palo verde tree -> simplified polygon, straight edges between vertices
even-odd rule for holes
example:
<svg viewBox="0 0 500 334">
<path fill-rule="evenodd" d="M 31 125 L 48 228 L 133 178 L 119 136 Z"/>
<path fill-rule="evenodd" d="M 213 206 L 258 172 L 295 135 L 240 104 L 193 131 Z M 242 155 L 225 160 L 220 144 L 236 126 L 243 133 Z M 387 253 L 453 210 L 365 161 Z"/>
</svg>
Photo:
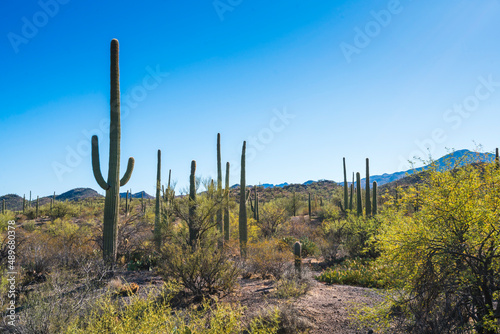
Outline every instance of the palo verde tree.
<svg viewBox="0 0 500 334">
<path fill-rule="evenodd" d="M 381 232 L 378 238 L 381 252 L 380 261 L 393 270 L 394 277 L 398 277 L 401 292 L 395 302 L 402 315 L 398 327 L 403 333 L 469 333 L 492 334 L 500 332 L 500 173 L 495 163 L 479 163 L 454 168 L 447 171 L 429 171 L 417 188 L 413 186 L 401 193 L 397 204 L 392 198 L 392 205 L 385 210 Z M 418 198 L 419 211 L 411 210 Z"/>
</svg>

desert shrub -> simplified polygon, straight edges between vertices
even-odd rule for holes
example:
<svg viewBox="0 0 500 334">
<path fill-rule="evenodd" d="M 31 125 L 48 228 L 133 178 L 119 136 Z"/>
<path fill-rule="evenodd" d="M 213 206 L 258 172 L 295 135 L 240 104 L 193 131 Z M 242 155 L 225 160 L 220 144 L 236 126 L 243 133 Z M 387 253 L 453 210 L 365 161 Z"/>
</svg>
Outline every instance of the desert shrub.
<svg viewBox="0 0 500 334">
<path fill-rule="evenodd" d="M 380 261 L 387 264 L 393 277 L 398 279 L 397 293 L 391 302 L 400 316 L 395 317 L 393 332 L 418 333 L 446 333 L 469 332 L 493 334 L 500 331 L 500 232 L 498 228 L 500 199 L 500 173 L 495 164 L 478 164 L 454 168 L 448 171 L 431 171 L 420 184 L 405 191 L 397 202 L 392 199 L 387 202 L 388 208 L 384 214 L 381 233 L 378 237 L 381 253 Z M 407 208 L 413 208 L 410 215 Z"/>
<path fill-rule="evenodd" d="M 328 202 L 323 205 L 317 213 L 317 218 L 321 221 L 327 220 L 331 221 L 338 220 L 341 218 L 341 212 L 338 206 L 330 202 Z"/>
<path fill-rule="evenodd" d="M 65 218 L 78 217 L 80 213 L 80 209 L 79 205 L 73 202 L 66 201 L 64 202 L 56 201 L 53 206 L 53 210 L 49 213 L 52 219 L 61 218 Z M 32 211 L 30 208 L 30 212 Z"/>
<path fill-rule="evenodd" d="M 292 304 L 288 303 L 278 305 L 278 307 L 264 309 L 260 314 L 253 319 L 250 325 L 250 333 L 269 334 L 288 334 L 307 333 L 311 325 L 308 320 L 300 315 L 296 307 Z"/>
<path fill-rule="evenodd" d="M 280 206 L 278 202 L 273 201 L 265 203 L 260 210 L 259 217 L 259 221 L 254 223 L 259 227 L 261 236 L 265 238 L 271 237 L 276 235 L 281 228 L 282 228 L 288 217 L 287 212 L 285 208 Z"/>
<path fill-rule="evenodd" d="M 316 277 L 319 281 L 331 284 L 353 285 L 365 287 L 382 288 L 388 286 L 387 277 L 385 273 L 386 268 L 372 260 L 362 259 L 347 259 L 342 263 L 329 268 Z"/>
<path fill-rule="evenodd" d="M 353 214 L 349 214 L 345 219 L 338 221 L 324 221 L 322 224 L 322 230 L 326 244 L 323 245 L 322 253 L 326 261 L 329 263 L 335 262 L 337 258 L 347 255 L 351 257 L 367 257 L 374 258 L 378 256 L 378 251 L 375 245 L 372 241 L 379 232 L 380 222 L 378 218 L 368 218 L 361 216 L 357 216 Z"/>
<path fill-rule="evenodd" d="M 229 293 L 233 290 L 239 271 L 237 265 L 229 258 L 229 254 L 227 248 L 219 248 L 215 238 L 208 238 L 205 240 L 201 241 L 194 247 L 185 242 L 172 242 L 164 245 L 161 250 L 159 273 L 166 279 L 174 279 L 179 281 L 183 287 L 196 297 L 206 296 L 214 294 L 222 294 L 223 296 Z"/>
<path fill-rule="evenodd" d="M 312 285 L 313 278 L 311 272 L 308 267 L 303 266 L 299 276 L 295 269 L 296 268 L 287 270 L 281 278 L 277 281 L 276 285 L 276 289 L 274 294 L 277 298 L 284 299 L 295 298 L 305 294 L 309 291 Z"/>
<path fill-rule="evenodd" d="M 293 254 L 290 250 L 288 245 L 282 241 L 275 239 L 266 240 L 255 242 L 248 245 L 247 254 L 247 270 L 253 273 L 261 275 L 264 278 L 271 275 L 278 279 L 292 266 L 293 258 Z"/>
</svg>

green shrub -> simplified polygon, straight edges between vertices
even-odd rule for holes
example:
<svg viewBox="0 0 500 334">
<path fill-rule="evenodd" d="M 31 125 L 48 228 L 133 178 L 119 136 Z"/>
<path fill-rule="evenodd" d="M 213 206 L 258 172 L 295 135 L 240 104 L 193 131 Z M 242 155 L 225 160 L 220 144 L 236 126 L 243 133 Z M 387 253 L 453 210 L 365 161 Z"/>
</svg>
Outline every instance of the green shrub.
<svg viewBox="0 0 500 334">
<path fill-rule="evenodd" d="M 316 279 L 322 282 L 332 284 L 351 285 L 376 288 L 385 288 L 388 284 L 384 267 L 372 260 L 361 259 L 357 258 L 358 259 L 350 259 L 346 260 L 341 264 L 323 271 Z"/>
</svg>

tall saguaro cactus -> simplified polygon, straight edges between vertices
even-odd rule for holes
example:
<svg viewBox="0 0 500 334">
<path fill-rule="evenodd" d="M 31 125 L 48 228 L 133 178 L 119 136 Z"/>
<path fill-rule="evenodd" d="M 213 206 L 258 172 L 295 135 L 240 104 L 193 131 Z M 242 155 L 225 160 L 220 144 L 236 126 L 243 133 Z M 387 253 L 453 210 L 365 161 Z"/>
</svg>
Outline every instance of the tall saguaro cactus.
<svg viewBox="0 0 500 334">
<path fill-rule="evenodd" d="M 36 213 L 35 217 L 36 219 L 39 215 L 39 196 L 37 196 L 36 205 Z"/>
<path fill-rule="evenodd" d="M 157 249 L 160 249 L 161 245 L 160 227 L 161 213 L 161 206 L 160 202 L 161 198 L 160 192 L 161 182 L 161 150 L 158 150 L 157 155 L 157 167 L 156 190 L 156 194 L 155 219 L 154 232 L 154 236 L 156 243 Z"/>
<path fill-rule="evenodd" d="M 102 189 L 106 191 L 104 212 L 103 229 L 103 255 L 106 262 L 113 263 L 116 259 L 118 223 L 119 215 L 119 190 L 120 186 L 124 186 L 130 179 L 134 165 L 134 158 L 130 157 L 128 163 L 126 171 L 122 179 L 120 179 L 120 141 L 121 135 L 120 112 L 119 64 L 119 45 L 118 40 L 112 39 L 110 48 L 111 54 L 110 58 L 111 62 L 110 67 L 110 141 L 109 158 L 108 177 L 106 182 L 101 173 L 99 156 L 98 137 L 94 135 L 92 138 L 92 164 L 94 176 L 97 182 Z"/>
<path fill-rule="evenodd" d="M 366 169 L 365 196 L 365 212 L 367 217 L 369 217 L 371 214 L 371 205 L 370 188 L 369 169 L 369 160 L 370 159 L 366 158 Z"/>
<path fill-rule="evenodd" d="M 26 198 L 24 193 L 23 198 L 23 209 L 22 213 L 25 214 L 26 202 Z"/>
<path fill-rule="evenodd" d="M 360 174 L 358 171 L 356 174 L 356 186 L 357 204 L 357 214 L 358 216 L 362 215 L 362 204 L 361 185 L 361 179 Z"/>
<path fill-rule="evenodd" d="M 218 203 L 222 198 L 222 177 L 221 154 L 221 146 L 220 133 L 218 133 L 217 136 L 217 195 Z M 223 237 L 224 233 L 224 228 L 223 219 L 222 206 L 219 206 L 219 207 L 216 214 L 216 221 L 219 231 Z"/>
<path fill-rule="evenodd" d="M 240 252 L 243 257 L 246 257 L 246 248 L 248 236 L 247 231 L 247 220 L 246 197 L 246 186 L 245 181 L 246 183 L 245 172 L 245 161 L 246 141 L 243 142 L 241 161 L 241 166 L 240 189 L 240 196 L 239 219 L 239 226 L 240 248 Z"/>
<path fill-rule="evenodd" d="M 343 159 L 343 164 L 344 182 L 344 207 L 346 211 L 348 208 L 348 187 L 346 170 L 346 166 L 345 157 Z"/>
<path fill-rule="evenodd" d="M 373 184 L 373 193 L 372 210 L 372 214 L 375 215 L 376 215 L 378 210 L 377 197 L 377 181 L 374 181 Z"/>
<path fill-rule="evenodd" d="M 229 175 L 230 168 L 230 164 L 228 161 L 226 164 L 225 186 L 225 191 L 224 212 L 224 238 L 227 242 L 230 238 L 230 233 L 229 228 L 230 224 L 229 205 L 230 185 L 229 186 L 230 178 L 230 173 Z"/>
<path fill-rule="evenodd" d="M 191 164 L 190 181 L 189 205 L 188 223 L 189 231 L 189 236 L 191 245 L 194 249 L 196 246 L 196 241 L 198 234 L 195 224 L 196 226 L 196 179 L 195 175 L 196 167 L 196 161 L 193 160 Z"/>
</svg>

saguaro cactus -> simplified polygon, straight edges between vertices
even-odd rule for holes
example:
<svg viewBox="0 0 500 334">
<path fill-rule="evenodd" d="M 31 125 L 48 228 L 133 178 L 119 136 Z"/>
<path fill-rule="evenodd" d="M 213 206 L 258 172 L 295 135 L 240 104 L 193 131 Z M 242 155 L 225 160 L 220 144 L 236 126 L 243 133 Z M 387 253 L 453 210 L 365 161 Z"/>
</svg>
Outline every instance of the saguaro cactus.
<svg viewBox="0 0 500 334">
<path fill-rule="evenodd" d="M 246 248 L 248 235 L 247 232 L 247 221 L 246 196 L 246 188 L 245 181 L 246 183 L 245 172 L 245 161 L 246 141 L 244 141 L 242 146 L 241 165 L 240 188 L 240 196 L 239 219 L 239 226 L 240 248 L 240 252 L 243 257 L 246 257 Z"/>
<path fill-rule="evenodd" d="M 500 168 L 500 161 L 499 154 L 499 150 L 500 149 L 496 148 L 495 153 L 495 157 L 496 167 L 499 168 Z"/>
<path fill-rule="evenodd" d="M 365 212 L 367 217 L 369 217 L 371 214 L 371 205 L 370 188 L 369 169 L 369 160 L 370 159 L 366 158 L 366 169 L 365 196 Z"/>
<path fill-rule="evenodd" d="M 312 213 L 311 202 L 311 195 L 312 194 L 308 193 L 308 206 L 309 220 L 311 220 Z"/>
<path fill-rule="evenodd" d="M 36 205 L 36 213 L 35 217 L 36 219 L 39 215 L 39 196 L 37 196 Z"/>
<path fill-rule="evenodd" d="M 2 202 L 2 214 L 5 214 L 6 208 L 5 199 L 3 199 Z"/>
<path fill-rule="evenodd" d="M 218 133 L 217 136 L 217 202 L 220 202 L 222 198 L 222 177 L 221 154 L 221 144 L 220 133 Z M 224 235 L 224 227 L 223 220 L 222 205 L 220 205 L 217 211 L 216 216 L 216 221 L 221 237 Z"/>
<path fill-rule="evenodd" d="M 348 187 L 346 171 L 346 167 L 345 156 L 343 159 L 343 163 L 344 181 L 344 207 L 346 211 L 348 208 Z"/>
<path fill-rule="evenodd" d="M 227 242 L 230 238 L 230 233 L 229 228 L 230 224 L 229 205 L 230 185 L 229 186 L 230 178 L 230 173 L 229 175 L 230 168 L 230 164 L 228 161 L 226 164 L 225 186 L 225 191 L 224 212 L 224 237 Z"/>
<path fill-rule="evenodd" d="M 372 214 L 375 215 L 376 215 L 378 210 L 377 199 L 377 183 L 375 180 L 373 183 L 373 193 L 372 210 Z"/>
<path fill-rule="evenodd" d="M 160 249 L 161 245 L 160 225 L 161 215 L 161 206 L 160 202 L 161 198 L 160 192 L 161 182 L 161 150 L 158 150 L 157 155 L 157 167 L 156 190 L 156 194 L 155 219 L 154 232 L 154 236 L 156 243 L 157 248 Z"/>
<path fill-rule="evenodd" d="M 128 205 L 129 197 L 129 190 L 127 190 L 126 194 L 125 209 L 125 214 L 128 215 L 129 209 L 129 203 Z"/>
<path fill-rule="evenodd" d="M 302 249 L 301 244 L 298 240 L 294 245 L 295 266 L 295 270 L 297 275 L 301 278 L 302 264 L 301 251 Z"/>
<path fill-rule="evenodd" d="M 256 189 L 255 207 L 256 217 L 256 221 L 258 222 L 260 221 L 259 212 L 259 197 Z"/>
<path fill-rule="evenodd" d="M 98 137 L 94 135 L 92 138 L 92 164 L 94 176 L 97 182 L 102 189 L 106 191 L 104 212 L 103 229 L 103 256 L 107 263 L 114 263 L 116 258 L 117 238 L 117 229 L 119 214 L 119 190 L 120 186 L 124 186 L 130 179 L 134 165 L 134 158 L 129 158 L 126 171 L 121 181 L 119 176 L 120 170 L 120 141 L 121 135 L 120 112 L 119 64 L 119 45 L 117 39 L 112 39 L 110 49 L 111 53 L 110 78 L 110 139 L 109 162 L 107 183 L 103 178 L 100 167 L 98 141 Z"/>
<path fill-rule="evenodd" d="M 198 236 L 196 225 L 196 180 L 195 176 L 196 166 L 196 161 L 193 160 L 191 164 L 190 181 L 189 205 L 189 213 L 188 218 L 189 232 L 190 242 L 193 249 L 196 247 L 196 240 Z"/>
<path fill-rule="evenodd" d="M 23 214 L 25 214 L 26 202 L 25 193 L 23 196 Z"/>
<path fill-rule="evenodd" d="M 361 186 L 361 181 L 360 174 L 358 171 L 356 174 L 356 186 L 357 204 L 357 214 L 358 216 L 362 215 L 362 205 Z"/>
</svg>

